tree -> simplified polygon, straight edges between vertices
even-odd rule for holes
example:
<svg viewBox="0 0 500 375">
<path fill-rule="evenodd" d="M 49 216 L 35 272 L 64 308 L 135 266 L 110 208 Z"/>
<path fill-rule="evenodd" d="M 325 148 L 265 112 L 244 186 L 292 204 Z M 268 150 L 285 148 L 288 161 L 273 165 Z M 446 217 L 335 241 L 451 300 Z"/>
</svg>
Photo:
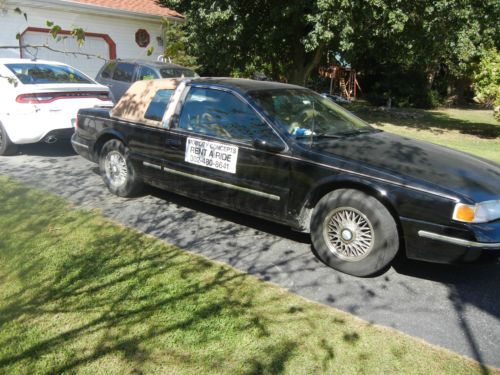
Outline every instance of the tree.
<svg viewBox="0 0 500 375">
<path fill-rule="evenodd" d="M 159 0 L 164 4 L 187 15 L 188 39 L 191 53 L 197 55 L 207 74 L 218 75 L 240 74 L 247 75 L 257 70 L 263 70 L 275 79 L 283 79 L 289 82 L 303 84 L 315 69 L 329 55 L 339 55 L 367 76 L 371 76 L 379 86 L 387 86 L 386 93 L 396 92 L 408 77 L 418 77 L 418 83 L 411 91 L 429 93 L 434 88 L 436 77 L 445 75 L 447 81 L 466 76 L 470 78 L 483 50 L 499 43 L 500 33 L 497 23 L 500 16 L 500 3 L 496 0 L 436 0 L 432 1 L 396 0 L 370 0 L 362 1 L 340 0 L 291 0 L 286 2 L 275 0 L 258 0 L 251 2 L 232 0 Z M 393 73 L 400 77 L 405 77 L 403 81 L 389 76 Z"/>
<path fill-rule="evenodd" d="M 474 76 L 474 88 L 476 96 L 474 100 L 491 108 L 492 104 L 500 105 L 500 53 L 494 48 L 486 51 L 483 55 Z"/>
<path fill-rule="evenodd" d="M 500 16 L 500 5 L 499 1 L 447 0 L 431 1 L 361 2 L 356 7 L 356 14 L 362 15 L 355 25 L 353 44 L 356 48 L 350 51 L 349 57 L 355 66 L 365 74 L 365 89 L 382 97 L 383 89 L 388 94 L 404 96 L 408 91 L 406 85 L 412 84 L 416 87 L 411 91 L 413 96 L 421 94 L 420 103 L 437 90 L 443 95 L 450 94 L 462 85 L 460 92 L 468 88 L 472 81 L 473 72 L 484 50 L 496 45 L 500 40 L 499 30 L 496 23 Z"/>
<path fill-rule="evenodd" d="M 290 82 L 302 84 L 325 55 L 328 46 L 341 46 L 341 35 L 348 34 L 348 27 L 346 13 L 333 11 L 332 4 L 325 4 L 321 1 L 298 0 L 285 2 L 277 0 L 259 0 L 252 2 L 246 2 L 234 0 L 161 0 L 162 3 L 185 14 L 188 18 L 187 27 L 191 51 L 198 56 L 206 74 L 227 75 L 234 73 L 248 74 L 258 70 L 263 70 L 275 79 L 283 78 Z M 319 20 L 328 11 L 327 27 L 321 24 Z"/>
<path fill-rule="evenodd" d="M 185 24 L 175 23 L 167 19 L 164 19 L 165 39 L 165 56 L 172 60 L 175 63 L 189 68 L 193 70 L 197 70 L 201 67 L 197 63 L 197 59 L 188 53 L 188 40 L 185 29 Z"/>
</svg>

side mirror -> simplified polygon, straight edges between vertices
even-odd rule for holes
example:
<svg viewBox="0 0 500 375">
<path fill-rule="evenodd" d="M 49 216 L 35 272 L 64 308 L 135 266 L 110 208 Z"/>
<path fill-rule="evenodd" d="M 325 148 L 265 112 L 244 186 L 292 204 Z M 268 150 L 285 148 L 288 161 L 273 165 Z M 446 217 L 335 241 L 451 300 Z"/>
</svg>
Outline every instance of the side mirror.
<svg viewBox="0 0 500 375">
<path fill-rule="evenodd" d="M 266 140 L 260 139 L 258 138 L 253 141 L 253 146 L 257 149 L 258 149 L 270 152 L 277 153 L 281 152 L 285 149 L 285 145 L 283 143 L 273 142 L 267 142 Z"/>
</svg>

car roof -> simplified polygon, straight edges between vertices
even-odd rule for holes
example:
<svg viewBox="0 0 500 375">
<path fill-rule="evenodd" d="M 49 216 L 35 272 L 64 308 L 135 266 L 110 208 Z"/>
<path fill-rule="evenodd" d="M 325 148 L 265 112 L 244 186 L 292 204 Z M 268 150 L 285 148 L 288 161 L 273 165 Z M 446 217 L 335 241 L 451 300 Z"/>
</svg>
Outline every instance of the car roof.
<svg viewBox="0 0 500 375">
<path fill-rule="evenodd" d="M 304 87 L 272 81 L 263 81 L 239 78 L 219 77 L 210 78 L 206 77 L 201 77 L 199 78 L 190 79 L 190 84 L 206 84 L 230 88 L 236 91 L 247 93 L 253 91 L 287 89 L 304 89 Z"/>
<path fill-rule="evenodd" d="M 65 65 L 66 67 L 66 64 L 59 62 L 55 61 L 43 60 L 36 59 L 36 60 L 31 59 L 13 58 L 0 58 L 0 64 L 31 64 L 35 63 L 44 64 L 61 65 Z"/>
<path fill-rule="evenodd" d="M 175 68 L 189 69 L 189 68 L 179 65 L 173 63 L 169 63 L 160 61 L 154 61 L 142 59 L 117 59 L 111 61 L 116 62 L 121 62 L 144 65 L 151 67 L 160 68 L 164 67 Z"/>
<path fill-rule="evenodd" d="M 146 118 L 145 115 L 147 109 L 158 90 L 175 90 L 182 79 L 171 78 L 167 79 L 143 80 L 134 82 L 116 104 L 111 111 L 111 116 L 125 121 L 140 122 L 147 125 L 160 126 L 161 122 L 151 120 Z"/>
</svg>

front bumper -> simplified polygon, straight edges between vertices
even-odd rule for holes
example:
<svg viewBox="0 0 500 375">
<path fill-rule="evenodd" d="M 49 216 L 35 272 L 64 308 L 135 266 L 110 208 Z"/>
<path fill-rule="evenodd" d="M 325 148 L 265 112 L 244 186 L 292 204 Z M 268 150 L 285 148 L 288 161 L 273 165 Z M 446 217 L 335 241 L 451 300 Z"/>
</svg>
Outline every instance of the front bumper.
<svg viewBox="0 0 500 375">
<path fill-rule="evenodd" d="M 408 219 L 400 219 L 402 220 L 407 258 L 443 263 L 454 263 L 475 261 L 484 254 L 491 254 L 500 256 L 500 221 L 483 224 L 465 225 L 461 228 L 440 225 L 431 223 Z"/>
</svg>

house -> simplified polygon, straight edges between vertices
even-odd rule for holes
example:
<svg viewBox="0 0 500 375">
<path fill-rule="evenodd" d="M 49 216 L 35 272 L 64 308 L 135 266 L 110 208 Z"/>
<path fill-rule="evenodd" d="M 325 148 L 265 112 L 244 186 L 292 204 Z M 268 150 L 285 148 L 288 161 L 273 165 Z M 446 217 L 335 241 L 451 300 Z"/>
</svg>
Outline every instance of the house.
<svg viewBox="0 0 500 375">
<path fill-rule="evenodd" d="M 48 45 L 53 49 L 28 47 L 24 48 L 0 49 L 0 57 L 38 58 L 58 61 L 70 64 L 94 78 L 104 61 L 94 56 L 99 56 L 105 59 L 126 58 L 138 58 L 155 59 L 163 53 L 163 19 L 167 18 L 175 22 L 183 21 L 182 15 L 170 9 L 158 5 L 155 0 L 0 0 L 0 46 L 33 46 Z M 77 27 L 85 30 L 85 42 L 80 47 L 75 39 L 69 36 L 71 30 Z M 49 34 L 50 22 L 63 28 L 55 39 Z M 79 52 L 93 56 L 75 55 L 67 52 Z M 148 49 L 154 48 L 153 54 L 148 56 Z"/>
</svg>

